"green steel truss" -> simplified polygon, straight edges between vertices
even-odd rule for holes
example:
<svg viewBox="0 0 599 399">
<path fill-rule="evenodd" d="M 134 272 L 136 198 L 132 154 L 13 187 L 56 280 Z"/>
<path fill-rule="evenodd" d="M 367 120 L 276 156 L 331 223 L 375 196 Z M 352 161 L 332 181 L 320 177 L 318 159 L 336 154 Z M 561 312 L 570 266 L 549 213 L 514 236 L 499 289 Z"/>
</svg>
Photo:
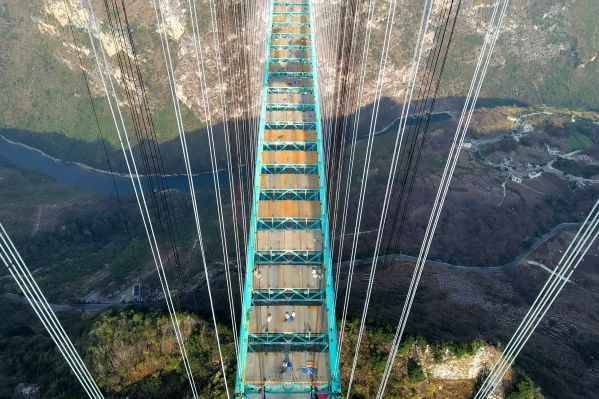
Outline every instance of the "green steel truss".
<svg viewBox="0 0 599 399">
<path fill-rule="evenodd" d="M 310 23 L 309 22 L 291 21 L 283 21 L 279 22 L 274 22 L 272 23 L 273 27 L 310 27 Z"/>
<path fill-rule="evenodd" d="M 260 200 L 269 200 L 273 201 L 286 200 L 311 201 L 318 201 L 320 198 L 320 190 L 306 189 L 264 189 L 260 191 Z"/>
<path fill-rule="evenodd" d="M 246 384 L 246 393 L 263 394 L 263 393 L 268 394 L 287 395 L 294 394 L 317 394 L 321 395 L 325 394 L 328 395 L 325 399 L 332 399 L 338 397 L 331 393 L 331 387 L 327 384 L 316 386 L 310 386 L 303 384 L 288 382 L 289 383 L 269 384 L 258 385 L 250 384 Z"/>
<path fill-rule="evenodd" d="M 298 38 L 303 39 L 310 39 L 312 35 L 305 33 L 272 33 L 271 36 L 272 39 L 294 39 Z"/>
<path fill-rule="evenodd" d="M 319 164 L 265 164 L 261 165 L 261 174 L 319 174 Z"/>
<path fill-rule="evenodd" d="M 314 94 L 314 88 L 312 87 L 303 87 L 299 86 L 301 87 L 268 87 L 267 90 L 267 94 Z"/>
<path fill-rule="evenodd" d="M 288 50 L 286 49 L 293 50 L 310 50 L 311 46 L 310 45 L 298 44 L 287 44 L 285 45 L 272 45 L 271 48 L 273 50 Z"/>
<path fill-rule="evenodd" d="M 317 142 L 268 142 L 264 143 L 263 150 L 268 151 L 288 151 L 292 150 L 299 151 L 317 151 Z"/>
<path fill-rule="evenodd" d="M 291 249 L 289 250 L 274 250 L 255 252 L 254 264 L 263 265 L 274 264 L 279 265 L 315 265 L 322 264 L 323 260 L 323 251 L 309 250 L 295 250 Z"/>
<path fill-rule="evenodd" d="M 324 303 L 325 291 L 320 289 L 290 288 L 267 288 L 269 289 L 254 290 L 252 294 L 252 302 L 254 306 L 269 306 L 273 304 L 282 304 L 307 305 L 314 306 Z"/>
<path fill-rule="evenodd" d="M 321 123 L 314 33 L 311 29 L 314 18 L 311 2 L 293 2 L 273 1 L 271 5 L 267 43 L 261 108 L 251 215 L 247 252 L 246 277 L 243 295 L 237 377 L 235 387 L 236 397 L 254 399 L 266 397 L 296 397 L 300 399 L 325 398 L 339 399 L 341 394 L 340 379 L 338 367 L 337 338 L 331 258 Z M 264 351 L 287 353 L 291 352 L 320 353 L 328 360 L 320 366 L 329 368 L 322 379 L 306 378 L 292 381 L 246 380 L 248 368 L 248 353 L 258 357 Z M 253 306 L 284 306 L 288 305 L 322 307 L 323 317 L 326 310 L 326 326 L 321 332 L 307 333 L 292 333 L 266 330 L 250 331 L 250 326 L 255 324 L 251 319 Z M 284 267 L 295 265 L 319 270 L 321 288 L 276 287 L 255 289 L 253 283 L 255 266 L 267 273 L 271 267 Z M 276 250 L 262 250 L 264 246 L 257 247 L 257 231 L 270 231 L 274 234 L 280 230 L 322 231 L 322 247 L 317 250 L 294 249 Z M 291 217 L 258 217 L 259 202 L 268 200 L 273 204 L 282 200 L 295 200 L 318 204 L 320 217 L 305 218 Z M 261 188 L 261 175 L 291 174 L 318 175 L 318 189 Z M 317 151 L 317 164 L 262 164 L 262 151 Z M 315 132 L 316 141 L 264 142 L 265 130 L 306 130 Z M 298 121 L 271 121 L 267 111 L 293 111 L 307 113 Z M 303 94 L 300 102 L 269 102 L 269 94 Z M 283 71 L 296 64 L 309 71 Z M 284 32 L 298 27 L 306 32 L 298 33 Z M 291 86 L 283 86 L 277 79 L 289 80 Z M 306 86 L 290 82 L 303 80 Z M 278 39 L 290 39 L 288 44 Z M 273 50 L 279 51 L 273 58 Z M 250 372 L 251 379 L 257 375 Z M 301 368 L 310 369 L 307 364 Z M 279 17 L 273 22 L 273 16 Z"/>
<path fill-rule="evenodd" d="M 261 218 L 257 220 L 257 229 L 260 230 L 319 230 L 322 226 L 320 218 Z"/>
<path fill-rule="evenodd" d="M 284 63 L 287 64 L 299 64 L 303 65 L 308 64 L 312 64 L 313 60 L 309 57 L 272 57 L 274 58 L 270 58 L 270 62 L 274 64 Z"/>
<path fill-rule="evenodd" d="M 299 122 L 297 121 L 266 121 L 266 129 L 274 130 L 276 129 L 280 130 L 284 129 L 303 130 L 316 130 L 316 122 L 304 121 Z"/>
<path fill-rule="evenodd" d="M 279 11 L 275 11 L 274 13 L 273 11 L 273 16 L 308 16 L 310 15 L 309 11 L 285 11 L 283 12 Z"/>
<path fill-rule="evenodd" d="M 249 339 L 248 352 L 273 352 L 286 350 L 292 352 L 322 352 L 328 350 L 328 334 L 287 333 L 262 333 L 258 334 L 249 334 Z"/>
</svg>

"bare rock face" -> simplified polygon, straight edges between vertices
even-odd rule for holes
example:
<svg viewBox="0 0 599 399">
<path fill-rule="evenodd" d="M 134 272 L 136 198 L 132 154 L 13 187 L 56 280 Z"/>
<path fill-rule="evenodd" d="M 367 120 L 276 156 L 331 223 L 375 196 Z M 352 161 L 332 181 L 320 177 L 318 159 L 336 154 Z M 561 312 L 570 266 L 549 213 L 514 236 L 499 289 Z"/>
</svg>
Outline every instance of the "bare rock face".
<svg viewBox="0 0 599 399">
<path fill-rule="evenodd" d="M 172 107 L 163 52 L 158 36 L 162 31 L 167 33 L 175 74 L 177 99 L 193 112 L 198 121 L 196 127 L 202 126 L 207 115 L 200 83 L 200 76 L 197 50 L 201 50 L 206 84 L 206 91 L 211 119 L 219 121 L 226 106 L 230 118 L 242 118 L 245 107 L 230 99 L 239 97 L 232 81 L 243 77 L 239 71 L 242 56 L 248 55 L 250 50 L 239 45 L 241 27 L 219 24 L 214 32 L 209 2 L 198 2 L 197 16 L 199 29 L 198 48 L 195 43 L 187 1 L 169 0 L 162 1 L 162 13 L 158 18 L 155 10 L 156 2 L 125 1 L 137 57 L 153 110 Z M 43 0 L 40 15 L 33 17 L 40 34 L 53 40 L 56 44 L 54 51 L 55 58 L 74 72 L 79 71 L 78 56 L 83 57 L 84 69 L 90 78 L 94 96 L 105 96 L 100 76 L 96 69 L 93 52 L 86 31 L 90 26 L 93 38 L 102 48 L 108 58 L 110 72 L 121 92 L 128 85 L 134 85 L 121 74 L 117 57 L 122 50 L 133 60 L 134 54 L 128 38 L 116 32 L 116 42 L 108 22 L 106 11 L 100 3 L 94 3 L 95 19 L 98 23 L 97 31 L 89 8 L 81 8 L 79 0 Z M 252 70 L 260 69 L 264 61 L 261 53 L 246 64 Z M 72 27 L 79 36 L 79 46 L 74 46 L 68 32 Z M 215 14 L 218 22 L 225 17 L 219 7 Z M 265 23 L 267 16 L 259 14 L 254 17 L 261 23 Z M 221 102 L 220 90 L 225 92 L 225 103 Z M 218 77 L 220 71 L 222 80 L 222 85 Z M 217 57 L 217 44 L 220 52 Z"/>
<path fill-rule="evenodd" d="M 476 355 L 466 355 L 460 358 L 453 356 L 448 356 L 442 363 L 436 364 L 430 364 L 428 371 L 434 379 L 476 379 L 485 371 L 491 367 L 500 355 L 499 351 L 495 348 L 486 346 L 477 350 Z"/>
<path fill-rule="evenodd" d="M 413 350 L 413 354 L 417 361 L 421 366 L 429 381 L 433 383 L 439 393 L 446 392 L 448 396 L 450 391 L 455 396 L 457 390 L 462 393 L 457 396 L 467 393 L 475 393 L 477 382 L 482 380 L 488 372 L 501 356 L 501 352 L 497 347 L 489 345 L 484 345 L 478 348 L 474 354 L 466 354 L 457 356 L 448 349 L 444 353 L 441 360 L 435 361 L 430 346 L 425 348 L 415 347 Z M 509 385 L 512 379 L 511 369 L 505 376 L 503 381 L 490 398 L 495 399 L 505 399 L 505 394 L 504 385 Z"/>
</svg>

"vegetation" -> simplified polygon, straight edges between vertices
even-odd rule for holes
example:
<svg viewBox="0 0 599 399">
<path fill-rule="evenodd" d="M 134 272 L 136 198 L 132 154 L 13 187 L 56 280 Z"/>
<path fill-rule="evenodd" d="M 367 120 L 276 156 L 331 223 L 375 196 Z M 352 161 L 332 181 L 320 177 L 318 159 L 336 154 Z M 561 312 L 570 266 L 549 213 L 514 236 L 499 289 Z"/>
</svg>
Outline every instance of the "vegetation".
<svg viewBox="0 0 599 399">
<path fill-rule="evenodd" d="M 562 158 L 558 158 L 554 163 L 555 168 L 567 173 L 571 175 L 585 178 L 589 179 L 599 175 L 599 166 L 595 165 L 591 165 L 576 161 Z"/>
<path fill-rule="evenodd" d="M 0 314 L 2 318 L 0 325 L 0 398 L 13 398 L 16 387 L 20 384 L 31 384 L 40 386 L 44 397 L 62 399 L 79 399 L 86 396 L 84 391 L 72 375 L 68 366 L 57 350 L 55 344 L 45 331 L 28 304 L 8 301 L 0 297 Z M 60 320 L 68 326 L 68 332 L 73 339 L 83 335 L 82 331 L 88 328 L 78 317 L 67 314 L 59 314 Z M 76 348 L 81 349 L 81 340 L 74 339 Z"/>
<path fill-rule="evenodd" d="M 164 314 L 150 313 L 130 310 L 119 313 L 111 312 L 102 316 L 94 325 L 92 344 L 88 351 L 98 383 L 104 390 L 112 395 L 125 395 L 131 398 L 160 398 L 183 397 L 187 389 L 186 376 L 177 342 L 174 335 L 170 318 Z M 224 385 L 221 378 L 221 371 L 213 328 L 204 321 L 185 313 L 178 313 L 178 318 L 196 384 L 202 388 L 202 397 L 224 398 Z M 221 325 L 219 329 L 222 342 L 231 342 L 232 338 L 228 329 Z M 233 350 L 226 344 L 224 355 L 231 362 Z"/>
<path fill-rule="evenodd" d="M 68 312 L 60 312 L 59 316 L 75 344 L 107 397 L 136 399 L 186 397 L 188 390 L 187 380 L 169 317 L 162 310 L 137 308 L 122 311 L 110 310 L 90 320 Z M 0 327 L 0 397 L 12 397 L 16 386 L 21 383 L 38 384 L 43 397 L 66 399 L 82 398 L 84 394 L 62 358 L 28 306 L 0 299 L 0 313 L 6 316 Z M 462 381 L 458 384 L 431 379 L 426 370 L 434 364 L 426 349 L 429 345 L 424 338 L 408 336 L 401 345 L 385 398 L 420 399 L 439 398 L 436 389 L 441 386 L 444 397 L 467 399 L 473 391 L 476 381 Z M 221 399 L 225 397 L 217 348 L 212 323 L 186 312 L 179 312 L 178 317 L 200 398 Z M 370 399 L 374 397 L 387 357 L 394 330 L 389 324 L 368 327 L 363 342 L 358 372 L 354 381 L 352 398 Z M 353 319 L 348 326 L 345 345 L 341 355 L 342 375 L 347 378 L 356 337 L 358 321 Z M 230 329 L 219 325 L 219 331 L 231 385 L 235 374 L 235 358 Z M 447 343 L 431 345 L 430 349 L 443 346 L 447 351 L 448 358 L 455 359 L 460 355 L 468 362 L 467 355 L 474 353 L 483 341 L 469 343 Z M 517 381 L 513 395 L 508 399 L 542 399 L 540 392 L 528 378 Z M 538 396 L 530 396 L 531 389 Z"/>
<path fill-rule="evenodd" d="M 525 377 L 520 377 L 515 385 L 514 390 L 505 399 L 544 399 L 544 397 L 541 393 L 540 389 L 536 387 L 531 380 Z"/>
</svg>

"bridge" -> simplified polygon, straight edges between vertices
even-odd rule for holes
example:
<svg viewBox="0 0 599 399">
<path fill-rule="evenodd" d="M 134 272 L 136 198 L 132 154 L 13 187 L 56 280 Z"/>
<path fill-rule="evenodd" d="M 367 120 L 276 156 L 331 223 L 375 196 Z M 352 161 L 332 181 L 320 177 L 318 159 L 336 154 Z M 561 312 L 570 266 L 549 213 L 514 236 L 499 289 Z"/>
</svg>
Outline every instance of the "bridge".
<svg viewBox="0 0 599 399">
<path fill-rule="evenodd" d="M 397 0 L 383 1 L 387 16 L 380 21 L 374 14 L 374 1 L 301 1 L 255 0 L 236 2 L 208 0 L 217 84 L 222 116 L 230 201 L 236 253 L 234 262 L 229 259 L 226 232 L 232 228 L 224 216 L 212 114 L 206 77 L 200 28 L 195 0 L 188 0 L 189 11 L 175 10 L 184 2 L 152 1 L 179 137 L 197 234 L 194 243 L 200 251 L 219 359 L 218 385 L 225 389 L 219 397 L 246 399 L 330 399 L 351 398 L 377 265 L 391 254 L 380 253 L 384 238 L 391 244 L 397 223 L 400 236 L 413 184 L 462 0 L 446 2 L 423 0 L 420 23 L 409 65 L 394 147 L 388 162 L 388 176 L 378 220 L 359 328 L 353 339 L 346 338 L 346 323 L 370 166 L 389 52 L 398 50 L 391 44 Z M 148 244 L 162 290 L 189 387 L 185 397 L 202 398 L 203 392 L 194 380 L 195 363 L 190 360 L 177 316 L 178 302 L 172 297 L 165 269 L 180 270 L 177 244 L 172 229 L 175 213 L 168 197 L 160 151 L 152 143 L 158 142 L 131 30 L 126 13 L 126 2 L 104 2 L 107 19 L 96 18 L 93 0 L 64 3 L 67 17 L 74 12 L 83 17 L 91 51 L 82 51 L 71 25 L 71 35 L 94 114 L 94 102 L 82 58 L 93 58 L 104 95 L 132 184 Z M 180 87 L 172 60 L 167 22 L 175 14 L 190 17 L 190 38 L 197 67 L 213 178 L 224 271 L 230 315 L 232 341 L 222 342 L 214 302 L 223 300 L 212 295 L 209 267 L 205 252 L 196 190 L 180 105 Z M 481 47 L 425 230 L 397 328 L 379 382 L 376 399 L 383 399 L 456 165 L 510 0 L 493 1 Z M 599 234 L 599 203 L 598 199 L 487 377 L 477 389 L 475 399 L 489 399 Z M 0 259 L 50 336 L 89 398 L 102 399 L 111 386 L 99 386 L 3 226 L 0 222 Z M 375 71 L 375 78 L 369 128 L 360 136 L 366 144 L 361 164 L 355 168 L 355 149 L 359 124 L 365 74 Z M 351 248 L 338 335 L 335 306 L 345 235 L 351 236 Z M 372 25 L 386 21 L 378 63 L 369 58 Z M 230 264 L 240 263 L 246 234 L 245 263 L 238 274 L 241 303 L 241 318 L 235 304 Z M 351 183 L 357 181 L 354 234 L 345 234 Z M 240 103 L 245 119 L 227 118 L 227 105 Z M 99 38 L 110 39 L 116 50 L 112 62 Z M 348 371 L 342 388 L 339 351 L 349 355 L 341 364 Z M 266 56 L 261 80 L 259 71 L 265 33 Z M 337 242 L 336 273 L 332 271 L 332 243 Z M 230 370 L 235 369 L 234 392 L 229 391 Z M 104 36 L 98 21 L 107 21 L 109 36 Z M 116 90 L 115 78 L 120 75 L 127 84 Z M 390 236 L 384 237 L 386 221 L 393 220 Z M 241 209 L 242 230 L 237 228 L 237 208 Z M 248 186 L 249 212 L 242 195 Z M 237 152 L 237 162 L 232 162 L 231 143 Z M 254 168 L 242 177 L 241 170 L 249 164 Z M 362 176 L 350 177 L 354 169 L 362 169 Z M 239 136 L 231 140 L 229 126 Z M 236 190 L 242 203 L 236 207 Z M 243 163 L 240 148 L 247 152 Z M 99 137 L 101 123 L 96 115 Z M 140 148 L 134 152 L 132 142 Z"/>
<path fill-rule="evenodd" d="M 236 395 L 247 398 L 334 398 L 340 396 L 335 308 L 331 263 L 322 135 L 312 8 L 310 2 L 276 1 L 271 3 L 257 151 L 247 254 L 246 277 L 243 297 L 237 377 L 235 388 Z"/>
</svg>

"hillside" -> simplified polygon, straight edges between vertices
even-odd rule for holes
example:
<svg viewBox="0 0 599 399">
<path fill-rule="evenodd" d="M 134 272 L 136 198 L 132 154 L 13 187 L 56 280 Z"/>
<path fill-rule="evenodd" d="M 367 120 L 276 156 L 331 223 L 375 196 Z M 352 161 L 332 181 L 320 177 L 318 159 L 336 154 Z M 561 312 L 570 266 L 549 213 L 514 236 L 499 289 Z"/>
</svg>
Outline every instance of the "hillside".
<svg viewBox="0 0 599 399">
<path fill-rule="evenodd" d="M 37 0 L 25 2 L 10 0 L 0 6 L 0 91 L 11 94 L 0 99 L 0 126 L 42 133 L 55 132 L 90 143 L 96 139 L 93 119 L 77 56 L 82 55 L 84 68 L 89 75 L 94 102 L 100 116 L 101 125 L 110 131 L 110 119 L 84 27 L 91 20 L 88 12 L 78 11 L 78 0 L 68 0 L 68 13 L 62 0 Z M 599 14 L 599 4 L 593 0 L 537 0 L 524 3 L 511 3 L 504 30 L 494 56 L 491 69 L 481 97 L 517 100 L 533 105 L 543 104 L 590 110 L 599 110 L 599 99 L 595 91 L 586 89 L 599 84 L 598 29 L 593 16 Z M 168 90 L 152 6 L 147 1 L 127 0 L 126 4 L 155 122 L 161 140 L 173 139 L 175 129 L 169 97 L 161 95 Z M 196 130 L 203 125 L 201 101 L 195 68 L 188 9 L 181 0 L 169 0 L 168 31 L 174 47 L 176 70 L 187 130 Z M 464 0 L 440 96 L 462 96 L 471 76 L 476 46 L 480 44 L 485 20 L 490 9 L 487 3 L 479 0 Z M 384 94 L 396 100 L 401 99 L 407 72 L 407 65 L 414 39 L 413 22 L 420 12 L 419 1 L 403 0 L 397 5 L 399 9 Z M 210 24 L 204 22 L 201 34 L 205 48 L 210 100 L 217 121 L 220 115 L 215 58 Z M 364 105 L 370 104 L 376 64 L 379 57 L 386 3 L 380 3 L 376 11 L 369 68 L 367 73 Z M 111 62 L 116 65 L 115 48 L 106 24 L 105 12 L 98 1 L 96 8 L 97 17 L 103 22 L 98 38 L 110 57 Z M 210 21 L 207 7 L 200 7 L 199 21 Z M 229 46 L 235 39 L 234 35 L 223 32 Z M 116 136 L 107 133 L 108 141 L 116 145 Z M 77 47 L 71 37 L 70 28 L 74 29 Z M 230 115 L 240 115 L 241 110 L 233 109 Z M 122 79 L 114 72 L 118 84 L 123 85 Z M 257 22 L 265 18 L 257 14 Z"/>
<path fill-rule="evenodd" d="M 99 384 L 109 397 L 154 398 L 188 397 L 187 383 L 168 317 L 160 313 L 140 310 L 127 310 L 121 312 L 109 311 L 91 320 L 79 321 L 74 317 L 70 321 L 78 325 L 78 340 Z M 401 347 L 386 397 L 409 399 L 469 399 L 484 372 L 498 356 L 497 348 L 479 340 L 460 344 L 451 342 L 429 344 L 422 338 L 409 337 Z M 62 365 L 58 354 L 50 347 L 45 359 L 29 360 L 29 365 L 14 358 L 10 361 L 13 371 L 0 378 L 0 396 L 31 399 L 47 397 L 70 399 L 80 397 L 80 388 Z M 221 399 L 225 397 L 212 323 L 181 312 L 179 317 L 199 392 L 202 398 Z M 388 327 L 382 326 L 370 330 L 364 340 L 360 372 L 355 381 L 353 399 L 371 399 L 376 392 L 376 376 L 382 372 L 392 334 Z M 38 327 L 26 327 L 27 318 L 13 316 L 11 328 L 0 328 L 0 345 L 12 343 L 33 344 L 39 347 L 49 345 L 48 338 L 38 332 Z M 526 376 L 514 370 L 505 378 L 503 390 L 495 395 L 494 399 L 542 399 L 540 392 Z M 355 320 L 349 325 L 346 350 L 341 353 L 342 366 L 349 363 L 357 325 Z M 225 357 L 230 378 L 235 372 L 231 345 L 225 345 Z M 46 372 L 41 380 L 35 370 L 43 364 L 56 364 L 55 372 Z M 31 353 L 16 348 L 3 354 L 28 358 Z M 225 326 L 219 326 L 222 341 L 228 342 L 230 331 Z M 517 395 L 529 388 L 535 396 Z M 0 302 L 3 309 L 9 309 L 10 305 Z M 28 396 L 23 392 L 35 392 Z"/>
</svg>

